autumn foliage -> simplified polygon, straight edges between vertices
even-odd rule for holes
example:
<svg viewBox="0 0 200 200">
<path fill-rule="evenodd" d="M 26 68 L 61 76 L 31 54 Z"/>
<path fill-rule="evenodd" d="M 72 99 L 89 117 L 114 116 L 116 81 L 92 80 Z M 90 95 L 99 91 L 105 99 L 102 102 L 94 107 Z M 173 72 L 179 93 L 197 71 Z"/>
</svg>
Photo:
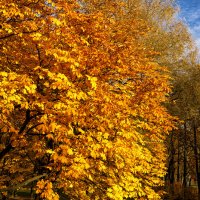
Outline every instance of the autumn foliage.
<svg viewBox="0 0 200 200">
<path fill-rule="evenodd" d="M 127 4 L 115 1 L 104 3 L 105 9 L 95 9 L 95 1 L 79 2 L 75 0 L 38 0 L 4 0 L 0 2 L 1 12 L 1 28 L 0 33 L 1 49 L 0 72 L 0 160 L 0 190 L 5 193 L 11 189 L 21 189 L 17 186 L 28 187 L 22 184 L 30 179 L 34 181 L 36 192 L 41 199 L 58 199 L 62 193 L 73 199 L 121 199 L 129 197 L 135 199 L 159 199 L 162 194 L 160 188 L 163 184 L 163 180 L 166 170 L 165 163 L 166 155 L 164 141 L 166 136 L 173 126 L 171 117 L 166 111 L 162 103 L 166 101 L 166 94 L 170 91 L 168 73 L 164 66 L 160 66 L 151 59 L 156 52 L 144 48 L 137 38 L 143 37 L 148 30 L 146 22 L 126 15 Z M 36 181 L 33 177 L 40 177 Z"/>
</svg>

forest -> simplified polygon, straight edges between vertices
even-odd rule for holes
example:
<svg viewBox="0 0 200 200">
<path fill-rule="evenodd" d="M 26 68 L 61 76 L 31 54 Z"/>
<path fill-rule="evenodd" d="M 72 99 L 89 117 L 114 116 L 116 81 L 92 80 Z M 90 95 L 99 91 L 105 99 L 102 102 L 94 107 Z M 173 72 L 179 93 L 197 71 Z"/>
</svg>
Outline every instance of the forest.
<svg viewBox="0 0 200 200">
<path fill-rule="evenodd" d="M 1 0 L 0 5 L 0 161 L 0 199 L 5 200 L 111 200 L 183 200 L 194 200 L 200 198 L 200 53 L 188 27 L 180 17 L 178 4 L 173 0 Z"/>
</svg>

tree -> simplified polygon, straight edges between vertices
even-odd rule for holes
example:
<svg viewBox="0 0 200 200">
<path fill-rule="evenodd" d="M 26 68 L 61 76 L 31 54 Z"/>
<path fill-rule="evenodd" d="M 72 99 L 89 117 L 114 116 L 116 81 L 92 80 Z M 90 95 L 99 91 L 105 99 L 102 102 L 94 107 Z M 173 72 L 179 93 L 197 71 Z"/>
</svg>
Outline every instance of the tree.
<svg viewBox="0 0 200 200">
<path fill-rule="evenodd" d="M 54 1 L 50 0 L 42 1 L 24 1 L 10 0 L 1 2 L 2 15 L 1 40 L 2 55 L 0 63 L 0 108 L 1 112 L 0 129 L 1 149 L 0 156 L 0 164 L 1 192 L 19 189 L 37 180 L 35 188 L 41 199 L 58 199 L 62 193 L 73 199 L 104 199 L 143 198 L 147 199 L 154 198 L 159 199 L 162 193 L 159 188 L 162 184 L 166 169 L 165 165 L 166 155 L 164 141 L 168 133 L 173 127 L 173 119 L 167 112 L 162 103 L 167 100 L 166 94 L 170 91 L 167 70 L 151 60 L 147 55 L 152 55 L 151 50 L 146 50 L 136 39 L 148 30 L 145 22 L 128 17 L 123 18 L 123 7 L 117 2 L 110 5 L 113 9 L 117 6 L 116 14 L 119 18 L 107 17 L 103 11 L 94 9 L 90 12 L 84 12 L 79 2 L 74 0 L 68 1 L 62 0 Z"/>
<path fill-rule="evenodd" d="M 187 65 L 191 60 L 192 56 L 188 56 L 191 52 L 191 54 L 195 52 L 195 46 L 192 38 L 187 26 L 182 19 L 178 18 L 179 10 L 178 6 L 174 0 L 168 0 L 164 1 L 158 0 L 129 0 L 128 13 L 128 15 L 140 20 L 143 19 L 148 24 L 149 30 L 145 36 L 146 37 L 140 37 L 141 42 L 147 49 L 151 49 L 153 53 L 154 52 L 158 52 L 153 57 L 154 61 L 169 68 L 173 76 L 176 76 L 177 70 L 183 70 L 183 62 L 187 62 Z"/>
<path fill-rule="evenodd" d="M 175 138 L 173 145 L 177 147 L 177 153 L 174 154 L 176 158 L 175 165 L 177 173 L 177 179 L 174 181 L 182 182 L 187 191 L 184 190 L 184 195 L 187 195 L 188 186 L 190 186 L 191 180 L 192 177 L 192 184 L 196 184 L 199 188 L 198 184 L 199 180 L 198 173 L 199 175 L 199 155 L 198 151 L 199 147 L 199 114 L 199 78 L 199 68 L 197 64 L 199 60 L 191 58 L 195 58 L 194 54 L 189 56 L 188 62 L 184 68 L 177 73 L 174 83 L 173 93 L 171 95 L 171 104 L 169 107 L 169 109 L 173 115 L 177 115 L 181 119 L 179 127 L 178 133 Z M 188 195 L 192 195 L 189 191 Z"/>
</svg>

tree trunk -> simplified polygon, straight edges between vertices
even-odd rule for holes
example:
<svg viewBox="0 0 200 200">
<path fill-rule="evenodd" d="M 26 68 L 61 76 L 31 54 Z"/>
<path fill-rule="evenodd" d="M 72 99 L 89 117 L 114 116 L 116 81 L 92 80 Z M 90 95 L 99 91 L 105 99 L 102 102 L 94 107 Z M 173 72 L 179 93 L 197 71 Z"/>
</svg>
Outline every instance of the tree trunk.
<svg viewBox="0 0 200 200">
<path fill-rule="evenodd" d="M 170 146 L 169 153 L 168 169 L 166 178 L 168 183 L 169 183 L 169 192 L 172 196 L 174 193 L 174 177 L 175 173 L 174 158 L 175 150 L 173 140 L 173 133 L 171 133 L 170 137 L 170 141 L 169 148 Z"/>
<path fill-rule="evenodd" d="M 199 164 L 198 150 L 197 137 L 197 131 L 195 119 L 194 118 L 193 123 L 194 139 L 194 151 L 195 161 L 196 173 L 196 177 L 198 188 L 198 193 L 200 196 L 200 179 Z"/>
<path fill-rule="evenodd" d="M 181 181 L 180 180 L 180 133 L 178 133 L 178 152 L 177 165 L 177 182 Z"/>
<path fill-rule="evenodd" d="M 173 140 L 173 134 L 172 132 L 171 136 L 170 140 L 171 139 L 170 143 L 171 147 L 171 155 L 170 166 L 169 166 L 171 170 L 169 171 L 171 172 L 170 177 L 170 184 L 174 184 L 174 174 L 175 170 L 174 165 L 174 158 L 175 150 Z"/>
<path fill-rule="evenodd" d="M 186 152 L 187 148 L 186 150 L 187 138 L 186 139 L 187 135 L 187 130 L 186 121 L 184 124 L 184 152 L 182 153 L 184 153 L 183 157 L 184 155 L 183 162 L 183 190 L 184 200 L 185 198 L 185 191 L 187 184 L 187 179 L 186 181 L 187 175 L 187 161 Z"/>
</svg>

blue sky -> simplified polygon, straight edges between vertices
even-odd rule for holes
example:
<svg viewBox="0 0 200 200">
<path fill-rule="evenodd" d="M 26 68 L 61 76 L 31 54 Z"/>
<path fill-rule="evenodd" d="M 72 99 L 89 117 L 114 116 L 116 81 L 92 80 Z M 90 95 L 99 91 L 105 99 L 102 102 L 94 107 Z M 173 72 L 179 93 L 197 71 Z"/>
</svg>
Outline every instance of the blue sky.
<svg viewBox="0 0 200 200">
<path fill-rule="evenodd" d="M 189 27 L 194 39 L 195 39 L 196 43 L 200 51 L 200 0 L 177 0 L 178 6 L 179 4 L 181 11 L 180 9 L 180 14 L 181 18 L 183 18 L 186 23 Z"/>
</svg>

